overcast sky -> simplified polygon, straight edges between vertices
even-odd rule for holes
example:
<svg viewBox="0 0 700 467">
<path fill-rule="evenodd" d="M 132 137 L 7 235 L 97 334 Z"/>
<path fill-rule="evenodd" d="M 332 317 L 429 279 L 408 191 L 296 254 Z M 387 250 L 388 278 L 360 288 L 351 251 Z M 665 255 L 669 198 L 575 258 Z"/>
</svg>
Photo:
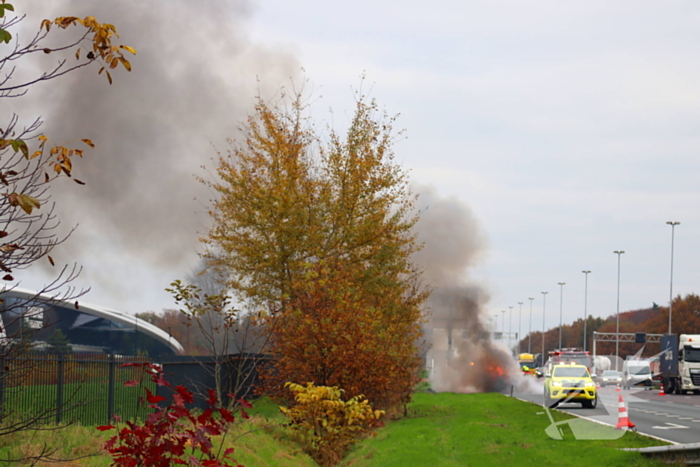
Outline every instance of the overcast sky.
<svg viewBox="0 0 700 467">
<path fill-rule="evenodd" d="M 664 222 L 677 220 L 673 294 L 698 293 L 700 246 L 693 240 L 699 237 L 698 142 L 700 71 L 696 58 L 700 51 L 700 5 L 695 2 L 603 1 L 574 2 L 456 1 L 355 2 L 342 7 L 332 1 L 263 2 L 255 14 L 253 35 L 257 41 L 285 47 L 295 54 L 330 106 L 347 108 L 349 89 L 363 70 L 374 85 L 371 93 L 390 111 L 401 113 L 401 125 L 408 129 L 408 139 L 397 144 L 397 153 L 419 182 L 433 185 L 441 196 L 454 197 L 472 208 L 489 240 L 489 248 L 470 276 L 484 284 L 492 295 L 488 308 L 492 315 L 513 306 L 515 320 L 522 301 L 525 321 L 529 315 L 529 297 L 534 297 L 534 329 L 542 328 L 542 291 L 547 291 L 547 327 L 557 325 L 561 299 L 559 282 L 563 282 L 563 315 L 566 323 L 584 315 L 584 270 L 590 270 L 588 308 L 593 315 L 608 316 L 616 312 L 617 250 L 621 250 L 620 310 L 638 309 L 669 302 L 671 227 Z"/>
<path fill-rule="evenodd" d="M 353 107 L 353 91 L 365 73 L 364 88 L 390 113 L 401 113 L 398 126 L 407 129 L 407 138 L 396 142 L 396 155 L 418 184 L 433 186 L 434 195 L 460 202 L 473 212 L 488 246 L 464 277 L 489 291 L 488 315 L 513 307 L 513 324 L 517 323 L 518 302 L 523 302 L 523 321 L 529 314 L 530 297 L 534 298 L 533 329 L 542 329 L 542 291 L 547 291 L 547 328 L 558 325 L 562 282 L 564 322 L 584 316 L 584 270 L 589 270 L 588 313 L 605 317 L 616 312 L 617 257 L 612 250 L 622 250 L 620 301 L 621 311 L 668 303 L 671 253 L 671 229 L 665 221 L 679 221 L 675 239 L 674 294 L 698 293 L 700 246 L 695 240 L 700 234 L 699 142 L 700 104 L 700 3 L 688 1 L 588 1 L 584 2 L 448 1 L 374 1 L 267 0 L 253 3 L 217 2 L 224 14 L 210 18 L 213 7 L 189 15 L 165 12 L 164 1 L 150 0 L 138 15 L 128 11 L 113 21 L 122 32 L 123 41 L 139 49 L 139 57 L 146 56 L 155 39 L 174 40 L 173 23 L 197 29 L 196 46 L 184 44 L 167 55 L 168 73 L 217 74 L 216 88 L 229 92 L 194 92 L 191 83 L 173 87 L 170 99 L 181 99 L 184 114 L 191 99 L 194 120 L 217 114 L 218 127 L 187 136 L 186 156 L 171 155 L 179 163 L 168 169 L 152 166 L 139 183 L 170 176 L 166 170 L 177 169 L 178 195 L 187 200 L 158 222 L 167 224 L 182 220 L 189 230 L 166 252 L 156 237 L 142 237 L 148 244 L 137 247 L 122 236 L 101 236 L 99 225 L 87 225 L 93 246 L 103 245 L 99 252 L 80 256 L 87 270 L 81 280 L 93 289 L 85 301 L 129 312 L 163 309 L 174 305 L 162 289 L 173 279 L 183 277 L 194 263 L 197 231 L 205 223 L 200 202 L 190 202 L 199 189 L 191 175 L 211 159 L 226 137 L 235 137 L 235 124 L 248 112 L 258 76 L 268 89 L 307 77 L 316 98 L 313 113 L 317 121 L 327 117 L 327 108 L 334 108 L 334 124 L 341 129 Z M 121 73 L 115 80 L 126 92 L 155 75 L 143 71 L 147 64 L 134 59 L 133 77 Z M 141 118 L 173 111 L 139 99 L 132 104 Z M 136 231 L 149 229 L 149 214 L 129 208 L 140 220 Z M 189 130 L 188 121 L 165 124 L 163 139 L 175 129 Z M 131 40 L 148 24 L 151 43 Z M 162 12 L 162 24 L 146 23 L 142 15 Z M 63 2 L 87 12 L 91 2 Z M 109 17 L 110 7 L 123 2 L 103 2 L 100 10 Z M 178 260 L 162 261 L 154 256 L 176 255 Z M 211 81 L 194 83 L 206 90 Z M 227 39 L 239 46 L 225 48 Z M 156 253 L 144 256 L 140 248 Z"/>
</svg>

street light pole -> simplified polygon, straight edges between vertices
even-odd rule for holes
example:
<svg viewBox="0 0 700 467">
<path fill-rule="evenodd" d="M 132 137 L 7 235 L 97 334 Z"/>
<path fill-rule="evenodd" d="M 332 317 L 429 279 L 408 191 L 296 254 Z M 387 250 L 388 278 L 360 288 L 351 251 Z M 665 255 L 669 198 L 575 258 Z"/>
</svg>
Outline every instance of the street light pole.
<svg viewBox="0 0 700 467">
<path fill-rule="evenodd" d="M 513 306 L 509 306 L 509 329 L 508 344 L 507 344 L 509 349 L 511 349 L 511 345 L 512 327 L 512 312 Z"/>
<path fill-rule="evenodd" d="M 532 354 L 531 343 L 532 324 L 532 320 L 533 302 L 534 298 L 528 298 L 530 301 L 530 315 L 529 319 L 528 348 L 528 353 Z"/>
<path fill-rule="evenodd" d="M 619 320 L 620 316 L 619 312 L 620 292 L 620 261 L 621 255 L 626 252 L 622 250 L 617 250 L 613 253 L 618 255 L 618 263 L 617 286 L 617 313 L 616 336 L 616 367 L 615 369 L 619 371 L 618 365 L 619 365 Z"/>
<path fill-rule="evenodd" d="M 495 319 L 493 333 L 494 331 L 494 339 L 495 337 L 495 333 L 497 333 L 498 326 L 497 325 L 498 319 L 498 315 L 497 312 L 494 316 Z"/>
<path fill-rule="evenodd" d="M 587 292 L 588 274 L 592 272 L 589 270 L 584 270 L 581 272 L 585 274 L 585 281 L 584 304 L 584 325 L 583 344 L 583 348 L 585 352 L 587 348 Z"/>
<path fill-rule="evenodd" d="M 668 333 L 671 334 L 672 330 L 672 312 L 673 290 L 673 271 L 674 249 L 674 242 L 675 226 L 680 225 L 680 222 L 672 221 L 667 221 L 666 224 L 671 225 L 672 229 L 671 255 L 671 263 L 670 286 L 669 314 L 669 322 Z"/>
<path fill-rule="evenodd" d="M 566 284 L 563 282 L 559 282 L 558 285 L 560 285 L 560 315 L 559 336 L 559 347 L 561 350 L 562 346 L 562 320 L 563 312 L 562 314 L 563 306 L 563 286 Z"/>
<path fill-rule="evenodd" d="M 518 302 L 519 306 L 519 322 L 517 338 L 518 346 L 518 354 L 522 353 L 521 352 L 521 344 L 520 346 L 521 338 L 521 334 L 522 314 L 522 306 L 523 302 Z"/>
<path fill-rule="evenodd" d="M 505 332 L 505 315 L 506 311 L 505 310 L 501 310 L 502 316 L 502 333 L 501 340 L 503 340 L 503 335 Z"/>
<path fill-rule="evenodd" d="M 543 319 L 542 340 L 542 345 L 541 364 L 544 365 L 545 361 L 545 312 L 546 294 L 548 294 L 548 292 L 541 292 L 543 296 Z"/>
</svg>

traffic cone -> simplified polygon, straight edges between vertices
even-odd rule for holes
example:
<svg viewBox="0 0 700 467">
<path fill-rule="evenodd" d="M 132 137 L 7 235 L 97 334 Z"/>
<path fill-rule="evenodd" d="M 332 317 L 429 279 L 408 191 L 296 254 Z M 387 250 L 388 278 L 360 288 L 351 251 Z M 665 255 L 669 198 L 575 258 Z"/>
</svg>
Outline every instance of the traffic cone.
<svg viewBox="0 0 700 467">
<path fill-rule="evenodd" d="M 664 389 L 663 383 L 662 381 L 660 388 L 661 386 L 660 393 L 657 395 L 662 396 L 666 396 Z"/>
<path fill-rule="evenodd" d="M 596 381 L 596 389 L 600 389 L 601 388 L 600 383 L 599 381 Z"/>
<path fill-rule="evenodd" d="M 616 392 L 621 392 L 621 390 L 619 382 L 618 382 L 616 386 Z"/>
<path fill-rule="evenodd" d="M 625 429 L 630 428 L 634 429 L 635 425 L 630 421 L 628 416 L 627 409 L 624 402 L 622 394 L 619 394 L 619 411 L 618 422 L 615 429 Z"/>
</svg>

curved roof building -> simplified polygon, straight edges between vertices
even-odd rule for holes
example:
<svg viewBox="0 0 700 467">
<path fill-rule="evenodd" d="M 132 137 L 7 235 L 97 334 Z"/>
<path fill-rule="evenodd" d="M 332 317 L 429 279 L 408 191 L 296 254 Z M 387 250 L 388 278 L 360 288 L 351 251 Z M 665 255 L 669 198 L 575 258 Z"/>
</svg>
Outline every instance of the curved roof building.
<svg viewBox="0 0 700 467">
<path fill-rule="evenodd" d="M 73 351 L 84 351 L 114 353 L 125 355 L 135 355 L 139 354 L 152 356 L 182 354 L 184 350 L 183 346 L 165 331 L 152 324 L 131 315 L 97 306 L 58 299 L 51 296 L 17 288 L 1 293 L 0 316 L 5 334 L 9 338 L 28 338 L 40 345 L 49 341 L 59 329 L 66 337 Z"/>
</svg>

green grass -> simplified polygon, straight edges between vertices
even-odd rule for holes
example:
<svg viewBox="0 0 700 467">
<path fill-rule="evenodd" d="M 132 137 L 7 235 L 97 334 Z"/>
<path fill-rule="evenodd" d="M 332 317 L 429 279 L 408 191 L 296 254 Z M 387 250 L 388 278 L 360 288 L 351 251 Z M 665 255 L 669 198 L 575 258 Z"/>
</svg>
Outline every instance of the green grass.
<svg viewBox="0 0 700 467">
<path fill-rule="evenodd" d="M 67 410 L 61 414 L 62 422 L 69 422 L 76 421 L 86 426 L 104 424 L 108 423 L 108 385 L 103 382 L 65 383 L 63 389 L 63 403 Z M 27 416 L 38 414 L 55 407 L 57 398 L 56 385 L 32 385 L 5 389 L 5 405 L 9 410 Z M 139 404 L 138 397 L 144 393 L 141 387 L 124 387 L 122 382 L 114 386 L 114 404 L 112 412 L 126 418 L 144 417 L 147 412 Z M 155 392 L 155 384 L 147 380 L 146 385 L 151 391 Z"/>
<path fill-rule="evenodd" d="M 619 451 L 619 448 L 661 445 L 665 443 L 629 432 L 620 439 L 608 441 L 576 441 L 570 432 L 560 441 L 549 438 L 544 430 L 551 424 L 546 415 L 536 415 L 543 407 L 496 394 L 435 394 L 419 393 L 411 405 L 408 417 L 388 422 L 376 435 L 359 442 L 340 467 L 366 467 L 519 466 L 535 467 L 556 466 L 657 466 L 666 465 L 643 458 L 639 453 Z M 316 467 L 315 463 L 292 442 L 282 424 L 285 420 L 274 403 L 266 399 L 255 400 L 250 421 L 238 420 L 227 437 L 225 447 L 235 447 L 235 458 L 245 467 Z M 0 438 L 0 458 L 6 459 L 30 452 L 43 443 L 64 448 L 59 454 L 65 458 L 99 452 L 101 443 L 115 432 L 101 433 L 91 427 L 74 426 L 53 432 L 38 432 L 30 439 L 26 434 Z M 104 454 L 61 465 L 65 467 L 108 467 L 112 460 Z M 554 421 L 566 420 L 572 417 L 552 410 Z"/>
<path fill-rule="evenodd" d="M 278 467 L 317 467 L 316 463 L 288 438 L 285 428 L 279 426 L 285 421 L 275 404 L 267 399 L 256 400 L 254 408 L 249 411 L 250 419 L 246 420 L 237 415 L 236 420 L 224 442 L 224 448 L 233 447 L 235 451 L 233 457 L 241 464 L 247 467 L 261 466 Z M 59 465 L 63 467 L 109 467 L 112 458 L 100 449 L 103 443 L 116 433 L 113 431 L 101 432 L 92 427 L 74 425 L 59 430 L 27 432 L 0 437 L 0 459 L 16 459 L 33 454 L 44 444 L 62 447 L 55 457 L 66 459 L 73 459 L 90 454 L 94 454 L 71 462 L 59 464 L 38 464 L 42 465 Z M 217 447 L 222 439 L 214 438 L 214 443 Z"/>
<path fill-rule="evenodd" d="M 581 465 L 628 466 L 647 466 L 666 465 L 643 458 L 639 453 L 620 451 L 619 448 L 661 445 L 665 443 L 629 432 L 617 440 L 604 441 L 575 440 L 572 433 L 566 433 L 563 440 L 552 440 L 544 431 L 551 424 L 546 414 L 536 415 L 544 409 L 538 405 L 524 402 L 498 394 L 432 394 L 420 393 L 415 395 L 408 417 L 389 423 L 377 435 L 357 445 L 341 465 L 345 467 L 476 466 L 525 466 L 532 467 Z M 573 418 L 557 411 L 551 411 L 555 422 Z"/>
</svg>

